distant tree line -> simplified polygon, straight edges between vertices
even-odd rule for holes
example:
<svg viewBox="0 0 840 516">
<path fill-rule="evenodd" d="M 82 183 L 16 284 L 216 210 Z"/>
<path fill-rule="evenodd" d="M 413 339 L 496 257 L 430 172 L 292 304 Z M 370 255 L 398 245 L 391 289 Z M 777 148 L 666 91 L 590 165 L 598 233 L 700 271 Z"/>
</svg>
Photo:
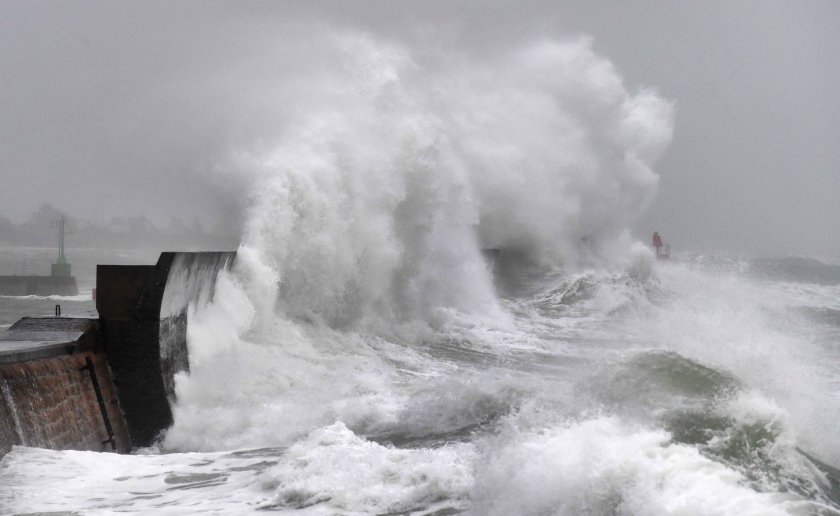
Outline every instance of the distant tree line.
<svg viewBox="0 0 840 516">
<path fill-rule="evenodd" d="M 184 223 L 181 219 L 173 217 L 167 227 L 159 228 L 143 215 L 121 217 L 113 217 L 108 223 L 98 224 L 70 216 L 48 204 L 43 204 L 21 224 L 15 224 L 6 217 L 0 216 L 0 246 L 11 247 L 56 247 L 58 242 L 56 221 L 65 218 L 68 232 L 66 239 L 66 247 L 122 248 L 126 249 L 156 247 L 164 250 L 235 249 L 239 242 L 239 235 L 229 228 L 217 227 L 206 229 L 198 218 L 194 218 L 190 224 Z"/>
</svg>

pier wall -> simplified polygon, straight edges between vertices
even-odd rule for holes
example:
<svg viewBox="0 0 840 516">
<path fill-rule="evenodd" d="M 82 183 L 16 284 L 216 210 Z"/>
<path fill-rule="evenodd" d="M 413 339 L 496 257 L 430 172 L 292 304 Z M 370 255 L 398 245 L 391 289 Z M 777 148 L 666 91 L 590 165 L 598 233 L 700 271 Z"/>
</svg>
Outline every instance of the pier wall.
<svg viewBox="0 0 840 516">
<path fill-rule="evenodd" d="M 96 303 L 100 318 L 48 317 L 23 318 L 0 335 L 0 457 L 14 445 L 66 449 L 127 452 L 133 448 L 152 445 L 161 433 L 173 423 L 171 405 L 175 400 L 175 379 L 177 374 L 189 370 L 188 349 L 186 339 L 190 308 L 207 302 L 212 298 L 219 271 L 230 267 L 235 259 L 235 252 L 204 252 L 200 253 L 162 253 L 156 265 L 118 266 L 98 265 Z"/>
<path fill-rule="evenodd" d="M 180 372 L 189 370 L 187 343 L 188 307 L 193 304 L 206 302 L 212 297 L 217 276 L 220 270 L 230 267 L 235 257 L 235 252 L 164 252 L 155 266 L 121 266 L 101 265 L 97 267 L 97 307 L 108 359 L 134 447 L 154 444 L 160 433 L 173 424 L 171 406 L 175 399 L 174 378 Z"/>
<path fill-rule="evenodd" d="M 12 445 L 19 445 L 61 449 L 105 451 L 129 451 L 131 446 L 105 356 L 97 344 L 97 326 L 95 320 L 64 318 L 25 318 L 11 327 L 0 341 L 0 456 L 8 451 Z"/>
</svg>

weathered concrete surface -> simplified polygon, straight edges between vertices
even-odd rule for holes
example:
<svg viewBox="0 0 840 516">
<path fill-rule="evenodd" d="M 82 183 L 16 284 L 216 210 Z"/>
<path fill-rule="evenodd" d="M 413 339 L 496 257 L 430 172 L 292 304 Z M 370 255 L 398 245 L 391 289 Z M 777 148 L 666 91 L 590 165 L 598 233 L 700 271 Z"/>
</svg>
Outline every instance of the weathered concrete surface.
<svg viewBox="0 0 840 516">
<path fill-rule="evenodd" d="M 129 451 L 131 445 L 111 378 L 110 370 L 97 338 L 97 324 L 95 320 L 71 318 L 23 318 L 0 336 L 0 456 L 14 445 L 36 446 L 55 449 L 104 450 Z M 97 396 L 88 363 L 92 364 L 101 397 Z M 113 447 L 108 437 L 113 437 Z M 107 429 L 110 423 L 112 434 Z"/>
<path fill-rule="evenodd" d="M 155 270 L 155 265 L 97 265 L 97 282 L 96 305 L 100 318 L 127 320 L 132 319 L 135 315 L 139 298 Z"/>
<path fill-rule="evenodd" d="M 172 253 L 162 253 L 155 266 L 97 266 L 97 305 L 106 352 L 132 441 L 135 446 L 149 446 L 173 422 L 170 405 L 174 400 L 174 377 L 178 372 L 188 370 L 186 334 L 187 310 L 190 303 L 205 301 L 212 296 L 216 277 L 221 269 L 229 267 L 235 258 L 234 252 Z"/>
<path fill-rule="evenodd" d="M 170 262 L 161 257 L 157 266 L 119 266 L 97 265 L 97 309 L 100 315 L 100 326 L 108 360 L 132 441 L 135 446 L 150 446 L 160 432 L 172 424 L 172 415 L 166 396 L 160 367 L 158 338 L 159 306 Z M 144 306 L 143 299 L 158 300 L 157 310 Z"/>
<path fill-rule="evenodd" d="M 96 345 L 96 321 L 86 318 L 25 317 L 14 324 L 7 331 L 0 333 L 0 363 L 7 363 L 44 358 L 83 351 L 93 350 Z"/>
</svg>

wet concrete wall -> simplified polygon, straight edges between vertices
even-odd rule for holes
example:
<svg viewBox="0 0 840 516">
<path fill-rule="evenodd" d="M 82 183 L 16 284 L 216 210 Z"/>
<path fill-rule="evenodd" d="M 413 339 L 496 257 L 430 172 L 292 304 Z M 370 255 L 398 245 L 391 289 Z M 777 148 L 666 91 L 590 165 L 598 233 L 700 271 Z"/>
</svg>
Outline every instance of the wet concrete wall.
<svg viewBox="0 0 840 516">
<path fill-rule="evenodd" d="M 171 404 L 175 399 L 174 381 L 175 375 L 189 368 L 186 334 L 189 306 L 206 302 L 212 297 L 216 278 L 220 270 L 231 266 L 235 257 L 233 252 L 162 253 L 155 266 L 97 266 L 97 307 L 108 360 L 134 446 L 149 446 L 172 422 Z"/>
<path fill-rule="evenodd" d="M 5 332 L 0 340 L 0 456 L 8 451 L 12 445 L 34 446 L 47 448 L 104 451 L 128 451 L 131 446 L 105 356 L 97 339 L 97 325 L 95 320 L 68 318 L 24 318 Z"/>
</svg>

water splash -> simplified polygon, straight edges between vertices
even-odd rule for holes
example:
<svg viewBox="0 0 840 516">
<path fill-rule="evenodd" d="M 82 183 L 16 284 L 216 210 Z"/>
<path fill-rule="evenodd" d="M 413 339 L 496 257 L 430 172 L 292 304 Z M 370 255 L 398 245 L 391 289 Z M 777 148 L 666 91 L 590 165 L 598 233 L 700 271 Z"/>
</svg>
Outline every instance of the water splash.
<svg viewBox="0 0 840 516">
<path fill-rule="evenodd" d="M 492 62 L 454 58 L 431 68 L 414 59 L 409 49 L 346 33 L 326 52 L 328 61 L 341 63 L 331 79 L 343 88 L 329 88 L 318 108 L 302 114 L 277 143 L 260 152 L 241 153 L 240 164 L 254 178 L 255 192 L 243 244 L 277 274 L 279 309 L 285 314 L 342 328 L 393 329 L 394 324 L 417 320 L 439 325 L 451 309 L 503 319 L 480 248 L 486 247 L 517 249 L 531 260 L 569 267 L 582 261 L 614 260 L 628 256 L 631 240 L 625 230 L 652 199 L 658 179 L 650 167 L 671 139 L 673 106 L 648 89 L 630 95 L 611 63 L 592 52 L 590 40 L 541 41 L 519 48 Z"/>
</svg>

